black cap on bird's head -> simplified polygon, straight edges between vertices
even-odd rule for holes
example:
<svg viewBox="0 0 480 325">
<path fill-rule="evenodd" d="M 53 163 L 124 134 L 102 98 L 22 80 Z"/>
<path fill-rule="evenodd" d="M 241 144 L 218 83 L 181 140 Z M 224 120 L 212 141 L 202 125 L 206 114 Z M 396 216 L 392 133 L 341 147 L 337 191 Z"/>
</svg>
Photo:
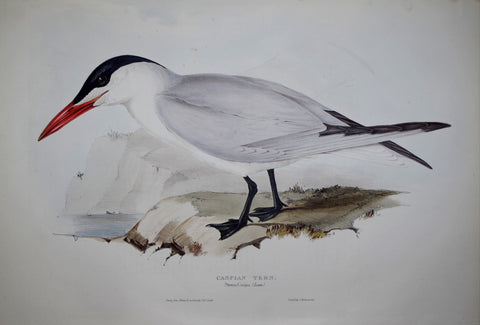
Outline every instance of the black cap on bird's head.
<svg viewBox="0 0 480 325">
<path fill-rule="evenodd" d="M 38 139 L 38 141 L 56 132 L 71 121 L 95 107 L 95 102 L 109 90 L 106 90 L 94 98 L 83 103 L 80 103 L 83 99 L 95 89 L 104 87 L 108 84 L 113 73 L 120 68 L 131 63 L 142 62 L 158 63 L 142 57 L 130 55 L 122 55 L 110 59 L 104 62 L 94 69 L 88 77 L 79 92 L 71 102 L 50 121 L 41 134 Z"/>
<path fill-rule="evenodd" d="M 79 92 L 74 99 L 73 102 L 75 104 L 79 102 L 88 94 L 95 88 L 103 87 L 109 83 L 112 74 L 121 67 L 132 63 L 139 62 L 147 62 L 156 63 L 148 59 L 142 57 L 130 55 L 124 55 L 112 58 L 104 62 L 97 67 L 92 72 L 88 77 Z"/>
</svg>

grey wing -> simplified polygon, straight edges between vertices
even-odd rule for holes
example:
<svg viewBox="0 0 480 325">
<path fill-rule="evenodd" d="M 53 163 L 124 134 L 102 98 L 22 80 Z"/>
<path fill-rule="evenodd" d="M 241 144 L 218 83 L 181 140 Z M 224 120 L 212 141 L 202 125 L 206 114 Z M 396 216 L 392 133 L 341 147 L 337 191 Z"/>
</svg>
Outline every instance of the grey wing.
<svg viewBox="0 0 480 325">
<path fill-rule="evenodd" d="M 274 148 L 264 149 L 245 146 L 250 143 L 260 142 L 268 139 L 286 136 L 306 131 L 320 132 L 327 129 L 320 114 L 326 114 L 318 103 L 317 112 L 311 107 L 307 107 L 308 98 L 285 87 L 265 81 L 251 78 L 219 75 L 192 75 L 183 77 L 177 84 L 157 96 L 157 112 L 164 125 L 172 132 L 186 141 L 212 156 L 226 160 L 244 162 L 258 162 L 284 160 L 284 152 Z M 312 106 L 315 102 L 310 100 Z"/>
<path fill-rule="evenodd" d="M 226 160 L 241 162 L 269 162 L 293 159 L 324 153 L 371 145 L 397 137 L 427 131 L 429 127 L 423 123 L 403 124 L 370 128 L 346 122 L 318 103 L 306 96 L 278 84 L 253 78 L 218 75 L 186 75 L 176 84 L 157 97 L 157 112 L 164 125 L 172 132 L 184 140 L 212 156 Z"/>
</svg>

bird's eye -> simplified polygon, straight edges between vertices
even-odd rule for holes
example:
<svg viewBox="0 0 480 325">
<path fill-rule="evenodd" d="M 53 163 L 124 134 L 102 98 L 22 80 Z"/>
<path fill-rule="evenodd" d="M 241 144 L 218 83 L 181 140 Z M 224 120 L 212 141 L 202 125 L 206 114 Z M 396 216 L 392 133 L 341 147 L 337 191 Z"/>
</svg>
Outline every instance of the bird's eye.
<svg viewBox="0 0 480 325">
<path fill-rule="evenodd" d="M 108 78 L 104 76 L 99 76 L 97 79 L 97 84 L 100 88 L 101 87 L 105 86 L 108 82 Z"/>
</svg>

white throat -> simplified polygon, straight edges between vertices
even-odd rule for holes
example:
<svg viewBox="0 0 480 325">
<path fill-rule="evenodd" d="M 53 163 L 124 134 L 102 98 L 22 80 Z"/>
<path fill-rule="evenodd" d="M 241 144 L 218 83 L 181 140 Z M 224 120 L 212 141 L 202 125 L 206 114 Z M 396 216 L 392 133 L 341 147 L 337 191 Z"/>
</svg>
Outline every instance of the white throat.
<svg viewBox="0 0 480 325">
<path fill-rule="evenodd" d="M 123 103 L 132 117 L 142 126 L 153 135 L 159 137 L 168 141 L 173 140 L 173 136 L 165 127 L 161 121 L 157 112 L 157 96 L 166 89 L 177 83 L 181 77 L 169 70 L 157 65 L 149 63 L 140 63 L 133 66 L 133 69 L 125 71 L 128 75 L 123 77 L 128 77 L 129 82 L 124 86 L 129 88 L 132 95 L 129 100 Z"/>
</svg>

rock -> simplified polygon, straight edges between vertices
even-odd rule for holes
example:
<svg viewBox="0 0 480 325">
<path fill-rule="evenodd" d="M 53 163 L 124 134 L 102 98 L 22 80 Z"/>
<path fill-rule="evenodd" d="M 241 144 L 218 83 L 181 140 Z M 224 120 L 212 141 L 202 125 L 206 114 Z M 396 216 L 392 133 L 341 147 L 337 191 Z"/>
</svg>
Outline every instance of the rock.
<svg viewBox="0 0 480 325">
<path fill-rule="evenodd" d="M 167 198 L 160 201 L 125 235 L 125 241 L 142 251 L 149 249 L 170 249 L 172 254 L 190 254 L 197 256 L 208 254 L 219 255 L 231 254 L 234 259 L 239 250 L 250 245 L 260 248 L 260 243 L 267 238 L 290 236 L 297 237 L 303 234 L 313 240 L 323 238 L 333 230 L 349 229 L 355 231 L 354 221 L 361 217 L 371 217 L 379 209 L 393 207 L 399 205 L 388 196 L 400 193 L 386 190 L 367 190 L 358 188 L 334 186 L 326 189 L 311 189 L 305 191 L 295 188 L 280 194 L 282 201 L 289 205 L 276 217 L 266 222 L 255 222 L 256 218 L 252 216 L 253 221 L 232 236 L 224 240 L 219 240 L 219 233 L 215 228 L 207 227 L 208 224 L 224 222 L 231 218 L 238 218 L 247 194 L 229 193 L 198 192 Z M 253 207 L 271 205 L 271 195 L 267 193 L 258 193 L 253 203 Z"/>
</svg>

